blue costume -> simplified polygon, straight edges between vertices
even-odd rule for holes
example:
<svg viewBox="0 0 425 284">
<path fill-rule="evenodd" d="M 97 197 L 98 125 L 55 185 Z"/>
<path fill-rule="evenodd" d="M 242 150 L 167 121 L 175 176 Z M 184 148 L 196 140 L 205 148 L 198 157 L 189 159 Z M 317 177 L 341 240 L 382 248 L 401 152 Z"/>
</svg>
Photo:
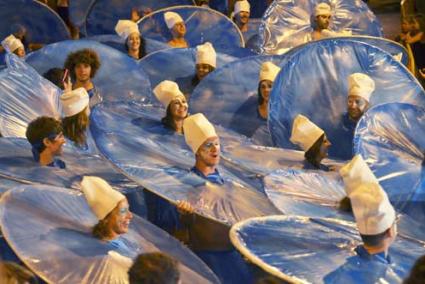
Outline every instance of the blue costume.
<svg viewBox="0 0 425 284">
<path fill-rule="evenodd" d="M 333 152 L 337 151 L 338 155 L 334 153 L 334 155 L 339 157 L 339 158 L 348 160 L 353 157 L 353 142 L 354 134 L 357 124 L 358 123 L 349 118 L 348 113 L 344 113 L 341 118 L 339 124 L 336 129 L 337 134 L 333 135 L 333 137 L 339 137 L 337 143 L 337 147 L 333 147 Z"/>
<path fill-rule="evenodd" d="M 98 104 L 102 102 L 103 99 L 100 94 L 98 90 L 97 90 L 95 86 L 93 86 L 93 88 L 87 91 L 88 94 L 90 99 L 89 104 L 90 108 L 91 108 Z"/>
<path fill-rule="evenodd" d="M 65 169 L 66 167 L 66 165 L 64 161 L 60 159 L 56 158 L 54 158 L 53 163 L 52 161 L 49 165 L 48 163 L 47 166 L 52 167 L 56 167 L 61 169 Z"/>
<path fill-rule="evenodd" d="M 330 171 L 329 167 L 325 165 L 321 164 L 320 164 L 318 168 L 309 162 L 310 161 L 304 160 L 302 169 L 307 170 L 319 170 L 326 171 L 326 172 Z"/>
</svg>

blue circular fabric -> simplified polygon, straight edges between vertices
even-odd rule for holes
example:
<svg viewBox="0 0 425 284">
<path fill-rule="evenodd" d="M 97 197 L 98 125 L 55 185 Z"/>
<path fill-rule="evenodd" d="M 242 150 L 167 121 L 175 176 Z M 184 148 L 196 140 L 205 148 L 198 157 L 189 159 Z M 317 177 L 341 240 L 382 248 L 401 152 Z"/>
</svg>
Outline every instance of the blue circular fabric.
<svg viewBox="0 0 425 284">
<path fill-rule="evenodd" d="M 130 178 L 147 189 L 164 199 L 174 204 L 179 200 L 186 200 L 192 204 L 196 213 L 226 224 L 232 224 L 240 220 L 255 216 L 262 216 L 272 214 L 277 212 L 265 195 L 229 171 L 223 165 L 218 168 L 225 181 L 224 185 L 219 185 L 209 182 L 189 171 L 195 164 L 194 155 L 185 143 L 183 135 L 177 135 L 172 131 L 163 127 L 159 120 L 164 113 L 163 110 L 134 103 L 119 103 L 103 104 L 96 106 L 92 113 L 92 122 L 91 129 L 98 147 L 102 154 L 112 162 Z"/>
<path fill-rule="evenodd" d="M 110 0 L 96 0 L 91 7 L 89 14 L 87 16 L 86 25 L 87 35 L 93 35 L 110 34 L 114 33 L 115 26 L 120 19 L 130 19 L 132 8 L 136 8 L 142 17 L 148 9 L 152 12 L 167 7 L 183 5 L 193 5 L 193 0 L 163 0 L 159 1 L 155 0 L 122 0 L 118 1 Z"/>
<path fill-rule="evenodd" d="M 292 54 L 283 67 L 276 80 L 270 96 L 269 115 L 269 127 L 274 143 L 282 148 L 292 148 L 296 147 L 289 141 L 294 116 L 302 113 L 324 130 L 331 143 L 335 143 L 329 150 L 330 156 L 343 159 L 349 159 L 352 154 L 352 138 L 354 133 L 343 123 L 346 115 L 346 102 L 348 90 L 348 84 L 347 79 L 350 74 L 360 72 L 369 75 L 375 82 L 376 87 L 370 98 L 371 106 L 387 102 L 407 102 L 417 105 L 424 105 L 425 101 L 424 91 L 417 81 L 407 69 L 390 55 L 382 50 L 364 43 L 341 39 L 327 39 L 318 42 L 314 42 L 299 48 Z"/>
<path fill-rule="evenodd" d="M 323 2 L 329 4 L 332 8 L 332 17 L 329 29 L 336 32 L 340 32 L 346 30 L 350 30 L 353 35 L 368 35 L 378 37 L 383 37 L 381 25 L 375 16 L 365 3 L 361 1 L 345 0 L 336 0 L 332 1 L 326 0 L 301 0 L 297 1 L 275 0 L 266 11 L 262 19 L 263 23 L 260 29 L 260 34 L 262 45 L 262 52 L 268 54 L 280 54 L 291 48 L 306 42 L 306 38 L 313 30 L 312 26 L 314 10 L 315 5 Z"/>
<path fill-rule="evenodd" d="M 68 54 L 84 48 L 90 48 L 97 52 L 100 58 L 101 65 L 93 81 L 95 86 L 105 101 L 110 101 L 133 100 L 143 101 L 150 98 L 151 94 L 151 88 L 148 76 L 138 67 L 137 62 L 128 56 L 112 48 L 94 41 L 83 40 L 77 41 L 66 41 L 49 45 L 38 51 L 32 53 L 27 56 L 26 61 L 41 74 L 53 67 L 62 68 Z"/>
<path fill-rule="evenodd" d="M 89 207 L 83 195 L 79 192 L 64 188 L 41 185 L 26 185 L 10 191 L 4 194 L 1 202 L 2 208 L 0 215 L 1 228 L 9 244 L 27 266 L 45 281 L 49 283 L 128 283 L 128 270 L 132 264 L 115 258 L 113 254 L 135 259 L 139 254 L 151 252 L 162 252 L 176 258 L 180 263 L 179 268 L 182 281 L 186 283 L 219 283 L 216 277 L 207 266 L 186 247 L 166 233 L 142 218 L 133 215 L 128 232 L 109 242 L 98 240 L 92 236 L 91 230 L 98 220 Z"/>
<path fill-rule="evenodd" d="M 236 224 L 232 229 L 230 235 L 232 242 L 236 247 L 246 258 L 266 271 L 290 283 L 382 283 L 401 283 L 403 278 L 407 277 L 416 259 L 425 253 L 423 242 L 399 235 L 389 249 L 389 254 L 391 258 L 391 265 L 372 257 L 369 259 L 358 252 L 356 246 L 360 245 L 361 241 L 355 223 L 335 219 L 313 218 L 293 216 L 270 216 L 262 218 L 255 218 Z"/>
<path fill-rule="evenodd" d="M 164 80 L 170 80 L 176 82 L 179 86 L 180 90 L 185 94 L 191 94 L 195 87 L 192 83 L 192 79 L 194 78 L 196 73 L 195 69 L 196 61 L 196 48 L 183 49 L 179 48 L 169 48 L 169 49 L 156 52 L 150 54 L 139 61 L 140 68 L 148 75 L 153 89 L 158 84 Z M 217 68 L 219 68 L 230 62 L 234 61 L 236 58 L 223 54 L 217 53 Z"/>
<path fill-rule="evenodd" d="M 70 34 L 63 20 L 51 9 L 46 5 L 39 3 L 41 2 L 30 0 L 16 0 L 12 1 L 8 0 L 0 0 L 0 39 L 2 40 L 12 33 L 15 33 L 23 29 L 26 30 L 26 34 L 24 44 L 31 43 L 38 43 L 47 44 L 65 40 L 70 38 Z"/>
<path fill-rule="evenodd" d="M 186 27 L 186 34 L 185 38 L 190 48 L 206 42 L 211 42 L 217 51 L 225 53 L 228 47 L 244 47 L 244 42 L 241 33 L 235 24 L 226 16 L 214 10 L 208 8 L 192 6 L 177 6 L 159 10 L 142 18 L 138 23 L 140 31 L 144 37 L 157 40 L 163 42 L 168 42 L 171 38 L 171 34 L 166 25 L 164 18 L 164 13 L 170 11 L 178 13 L 184 20 Z"/>
<path fill-rule="evenodd" d="M 354 150 L 356 154 L 361 154 L 379 180 L 382 186 L 388 194 L 393 204 L 409 215 L 420 220 L 425 220 L 425 172 L 424 168 L 425 152 L 425 111 L 424 107 L 400 103 L 389 103 L 377 106 L 371 109 L 362 117 L 357 126 L 354 141 Z"/>
<path fill-rule="evenodd" d="M 201 112 L 211 121 L 222 126 L 236 131 L 248 137 L 252 137 L 257 127 L 259 119 L 257 116 L 259 75 L 261 64 L 266 61 L 272 61 L 278 66 L 282 64 L 286 56 L 258 56 L 245 58 L 235 61 L 217 69 L 200 82 L 193 92 L 190 102 L 191 108 L 193 112 Z"/>
<path fill-rule="evenodd" d="M 69 16 L 71 21 L 73 25 L 80 28 L 80 33 L 86 35 L 85 25 L 87 17 L 93 4 L 97 1 L 95 0 L 73 0 L 69 2 Z"/>
<path fill-rule="evenodd" d="M 265 0 L 247 0 L 250 4 L 250 18 L 261 18 L 267 8 L 267 5 Z M 225 0 L 209 0 L 209 7 L 222 13 L 226 15 L 227 15 L 229 10 L 227 5 L 228 5 L 227 1 Z"/>
</svg>

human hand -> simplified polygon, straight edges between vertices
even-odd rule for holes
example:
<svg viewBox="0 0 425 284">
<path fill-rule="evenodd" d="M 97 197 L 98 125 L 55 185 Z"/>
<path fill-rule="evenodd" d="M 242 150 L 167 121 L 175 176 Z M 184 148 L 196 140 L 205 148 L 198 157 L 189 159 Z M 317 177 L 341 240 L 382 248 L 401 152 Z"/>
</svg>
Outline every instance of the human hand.
<svg viewBox="0 0 425 284">
<path fill-rule="evenodd" d="M 176 204 L 176 206 L 179 212 L 183 214 L 190 214 L 194 212 L 194 209 L 190 203 L 184 200 L 178 200 Z"/>
</svg>

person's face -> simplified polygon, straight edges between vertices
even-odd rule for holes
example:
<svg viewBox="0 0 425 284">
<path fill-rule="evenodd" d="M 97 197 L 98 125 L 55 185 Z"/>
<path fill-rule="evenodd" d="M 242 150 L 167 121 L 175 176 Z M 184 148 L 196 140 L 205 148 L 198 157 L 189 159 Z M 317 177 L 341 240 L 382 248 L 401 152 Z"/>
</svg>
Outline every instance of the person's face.
<svg viewBox="0 0 425 284">
<path fill-rule="evenodd" d="M 133 216 L 129 209 L 129 205 L 127 199 L 122 199 L 118 204 L 111 213 L 111 214 L 108 220 L 108 229 L 115 235 L 119 235 L 127 233 L 129 228 L 130 222 L 133 217 Z"/>
<path fill-rule="evenodd" d="M 369 103 L 363 98 L 359 96 L 351 95 L 348 97 L 347 104 L 347 111 L 350 118 L 355 121 L 358 121 L 366 110 L 367 110 Z"/>
<path fill-rule="evenodd" d="M 174 99 L 170 102 L 170 109 L 172 117 L 176 119 L 183 119 L 187 116 L 188 112 L 188 104 L 185 97 L 179 97 Z"/>
<path fill-rule="evenodd" d="M 186 27 L 184 23 L 185 22 L 178 22 L 180 23 L 176 23 L 173 27 L 172 30 L 175 35 L 179 37 L 184 37 L 186 33 Z"/>
<path fill-rule="evenodd" d="M 248 23 L 249 21 L 250 13 L 245 11 L 242 11 L 235 15 L 235 18 L 238 25 L 244 25 Z"/>
<path fill-rule="evenodd" d="M 316 16 L 316 22 L 317 26 L 320 30 L 324 29 L 328 29 L 330 23 L 331 15 L 318 15 L 320 16 Z"/>
<path fill-rule="evenodd" d="M 199 81 L 200 81 L 206 76 L 210 73 L 210 65 L 208 64 L 202 63 L 200 64 L 196 64 L 196 75 Z"/>
<path fill-rule="evenodd" d="M 211 167 L 216 166 L 219 164 L 221 151 L 220 150 L 220 142 L 218 137 L 211 137 L 206 140 L 199 148 L 197 153 L 197 157 L 201 162 L 207 166 Z"/>
<path fill-rule="evenodd" d="M 403 33 L 407 33 L 409 30 L 410 26 L 408 22 L 407 21 L 403 21 L 401 24 L 401 30 Z"/>
<path fill-rule="evenodd" d="M 410 24 L 410 30 L 415 31 L 419 30 L 420 28 L 419 22 L 416 20 L 412 20 Z"/>
<path fill-rule="evenodd" d="M 25 49 L 21 47 L 19 47 L 19 48 L 14 51 L 14 52 L 17 56 L 21 58 L 25 57 L 26 53 L 25 54 Z"/>
<path fill-rule="evenodd" d="M 319 152 L 319 159 L 322 160 L 328 157 L 328 151 L 331 145 L 331 143 L 327 138 L 325 134 L 323 142 L 320 147 Z"/>
<path fill-rule="evenodd" d="M 89 64 L 85 63 L 80 63 L 76 64 L 74 69 L 76 78 L 76 80 L 82 82 L 86 82 L 90 80 L 91 78 L 91 67 Z"/>
<path fill-rule="evenodd" d="M 53 155 L 51 156 L 56 156 L 61 155 L 62 151 L 62 147 L 65 143 L 65 138 L 62 132 L 61 131 L 54 139 L 44 138 L 43 140 L 46 150 L 47 150 Z"/>
<path fill-rule="evenodd" d="M 273 85 L 273 82 L 269 80 L 264 80 L 260 82 L 260 93 L 265 102 L 268 102 L 269 100 L 270 93 Z"/>
<path fill-rule="evenodd" d="M 140 37 L 138 33 L 134 32 L 135 33 L 130 34 L 127 39 L 127 43 L 129 51 L 130 50 L 139 50 L 141 43 Z"/>
</svg>

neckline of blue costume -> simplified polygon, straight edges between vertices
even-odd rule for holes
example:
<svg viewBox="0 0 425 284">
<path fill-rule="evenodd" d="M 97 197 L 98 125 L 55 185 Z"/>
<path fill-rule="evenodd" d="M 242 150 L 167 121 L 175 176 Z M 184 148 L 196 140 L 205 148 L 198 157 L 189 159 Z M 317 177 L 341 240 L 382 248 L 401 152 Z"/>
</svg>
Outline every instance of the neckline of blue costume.
<svg viewBox="0 0 425 284">
<path fill-rule="evenodd" d="M 216 167 L 215 172 L 206 176 L 200 171 L 195 167 L 193 167 L 190 171 L 201 177 L 211 182 L 217 184 L 222 185 L 224 184 L 224 180 L 221 176 L 217 168 Z"/>
<path fill-rule="evenodd" d="M 391 259 L 390 255 L 386 255 L 385 252 L 383 252 L 375 254 L 371 254 L 365 249 L 363 245 L 360 245 L 356 247 L 355 251 L 360 258 L 370 260 L 375 259 L 381 262 L 386 264 L 390 264 L 391 263 Z"/>
</svg>

